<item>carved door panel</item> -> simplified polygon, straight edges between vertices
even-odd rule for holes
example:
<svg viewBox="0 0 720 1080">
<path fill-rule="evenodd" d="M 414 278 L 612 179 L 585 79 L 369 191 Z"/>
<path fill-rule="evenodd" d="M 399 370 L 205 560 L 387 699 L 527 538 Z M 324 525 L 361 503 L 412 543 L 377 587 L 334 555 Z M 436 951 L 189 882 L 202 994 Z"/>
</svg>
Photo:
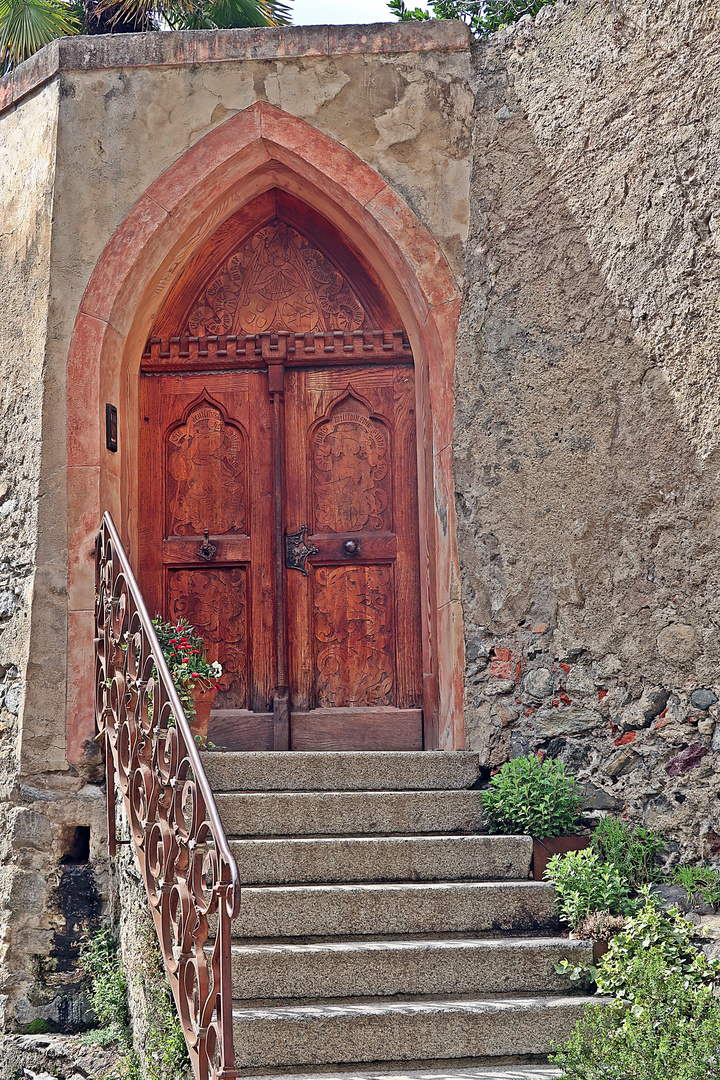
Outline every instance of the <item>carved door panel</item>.
<svg viewBox="0 0 720 1080">
<path fill-rule="evenodd" d="M 151 616 L 161 611 L 167 619 L 186 617 L 204 638 L 210 659 L 220 659 L 224 669 L 215 706 L 233 727 L 242 721 L 252 745 L 263 749 L 271 736 L 271 706 L 274 689 L 274 628 L 272 580 L 268 571 L 273 556 L 271 434 L 266 375 L 251 371 L 215 374 L 143 376 L 141 394 L 141 467 L 148 480 L 140 483 L 140 582 Z M 205 529 L 209 535 L 208 545 L 204 543 Z"/>
<path fill-rule="evenodd" d="M 414 377 L 411 365 L 392 367 L 333 368 L 285 371 L 286 532 L 308 527 L 307 547 L 316 549 L 306 564 L 307 575 L 290 568 L 286 572 L 288 662 L 291 697 L 290 741 L 292 749 L 422 749 L 422 683 Z"/>
</svg>

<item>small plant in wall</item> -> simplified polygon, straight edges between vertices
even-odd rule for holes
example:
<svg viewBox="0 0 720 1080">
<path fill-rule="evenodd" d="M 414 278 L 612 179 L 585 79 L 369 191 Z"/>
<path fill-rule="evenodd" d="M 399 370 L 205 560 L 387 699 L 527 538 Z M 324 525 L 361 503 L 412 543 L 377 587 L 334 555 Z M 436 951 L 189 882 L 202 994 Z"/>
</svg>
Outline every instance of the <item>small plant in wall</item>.
<svg viewBox="0 0 720 1080">
<path fill-rule="evenodd" d="M 554 760 L 541 761 L 537 756 L 518 757 L 506 763 L 491 780 L 489 786 L 482 796 L 485 827 L 492 833 L 531 835 L 534 839 L 534 870 L 536 879 L 541 881 L 549 856 L 556 852 L 575 850 L 588 846 L 589 838 L 577 835 L 578 819 L 582 802 L 582 792 L 573 777 L 566 773 L 564 765 Z"/>
<path fill-rule="evenodd" d="M 193 732 L 200 741 L 207 741 L 208 721 L 222 671 L 221 663 L 208 661 L 203 640 L 187 620 L 181 619 L 174 623 L 168 622 L 156 616 L 153 623 L 158 640 L 187 718 L 191 725 Z"/>
</svg>

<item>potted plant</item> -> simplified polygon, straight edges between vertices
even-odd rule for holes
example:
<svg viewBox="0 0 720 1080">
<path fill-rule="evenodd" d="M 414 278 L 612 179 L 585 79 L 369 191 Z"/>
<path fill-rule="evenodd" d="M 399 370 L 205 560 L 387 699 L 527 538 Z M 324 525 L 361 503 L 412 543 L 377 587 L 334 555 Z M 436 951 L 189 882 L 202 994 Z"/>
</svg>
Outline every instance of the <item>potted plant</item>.
<svg viewBox="0 0 720 1080">
<path fill-rule="evenodd" d="M 483 793 L 484 824 L 489 832 L 507 834 L 523 834 L 532 836 L 534 841 L 533 860 L 533 873 L 536 880 L 542 880 L 547 863 L 551 856 L 585 848 L 590 844 L 589 836 L 578 835 L 577 829 L 582 800 L 582 793 L 574 778 L 566 774 L 564 765 L 552 759 L 541 761 L 537 756 L 515 758 L 506 763 L 491 780 L 489 786 Z"/>
<path fill-rule="evenodd" d="M 166 622 L 157 615 L 153 622 L 157 637 L 184 710 L 194 735 L 201 740 L 207 741 L 209 719 L 222 671 L 221 663 L 207 661 L 203 640 L 187 620 L 181 618 L 174 623 Z"/>
</svg>

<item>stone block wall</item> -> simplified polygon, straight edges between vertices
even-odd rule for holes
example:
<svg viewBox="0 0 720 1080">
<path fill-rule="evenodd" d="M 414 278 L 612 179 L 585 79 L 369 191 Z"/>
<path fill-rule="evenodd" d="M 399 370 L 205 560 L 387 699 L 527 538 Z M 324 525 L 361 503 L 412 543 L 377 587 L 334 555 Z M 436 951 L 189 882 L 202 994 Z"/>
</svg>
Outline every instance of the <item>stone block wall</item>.
<svg viewBox="0 0 720 1080">
<path fill-rule="evenodd" d="M 585 784 L 589 810 L 612 810 L 657 829 L 687 858 L 720 856 L 719 706 L 720 390 L 718 301 L 720 120 L 717 52 L 720 18 L 711 3 L 582 1 L 551 6 L 475 47 L 476 113 L 467 286 L 458 353 L 454 462 L 466 643 L 466 740 L 490 770 L 514 755 L 537 751 L 566 762 Z"/>
</svg>

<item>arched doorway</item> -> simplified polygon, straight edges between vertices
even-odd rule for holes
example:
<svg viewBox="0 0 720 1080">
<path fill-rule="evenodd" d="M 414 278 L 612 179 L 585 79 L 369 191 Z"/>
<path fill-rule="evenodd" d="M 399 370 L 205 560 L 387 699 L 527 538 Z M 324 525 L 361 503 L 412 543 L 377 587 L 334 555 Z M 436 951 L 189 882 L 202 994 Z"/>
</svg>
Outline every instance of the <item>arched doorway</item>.
<svg viewBox="0 0 720 1080">
<path fill-rule="evenodd" d="M 423 691 L 415 376 L 412 351 L 399 314 L 378 277 L 340 232 L 318 211 L 286 191 L 271 187 L 228 218 L 195 254 L 170 291 L 157 316 L 141 364 L 139 459 L 150 483 L 140 486 L 138 570 L 147 605 L 172 620 L 186 616 L 204 637 L 210 657 L 221 661 L 223 670 L 210 739 L 230 749 L 394 750 L 423 748 Z"/>
</svg>

